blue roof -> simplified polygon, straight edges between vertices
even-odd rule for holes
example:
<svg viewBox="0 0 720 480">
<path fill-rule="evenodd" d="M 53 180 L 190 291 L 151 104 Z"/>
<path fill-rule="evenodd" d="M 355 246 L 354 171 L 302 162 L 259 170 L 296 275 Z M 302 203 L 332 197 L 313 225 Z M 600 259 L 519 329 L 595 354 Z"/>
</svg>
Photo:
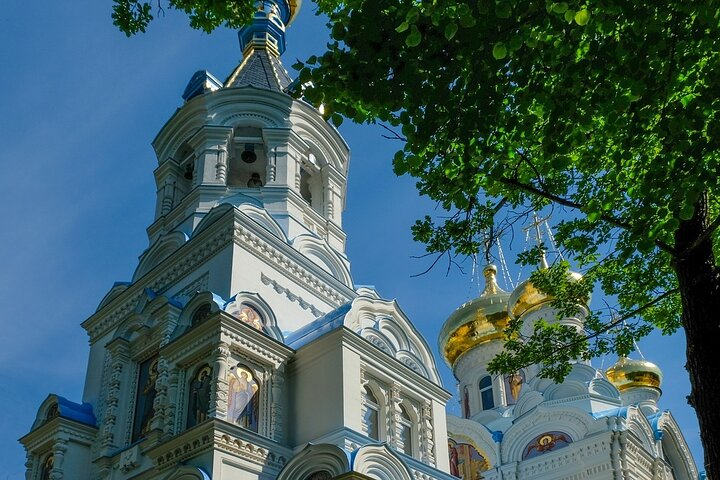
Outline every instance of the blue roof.
<svg viewBox="0 0 720 480">
<path fill-rule="evenodd" d="M 608 417 L 618 417 L 627 418 L 628 406 L 618 407 L 591 414 L 596 419 Z"/>
<path fill-rule="evenodd" d="M 55 395 L 57 401 L 59 414 L 61 417 L 76 421 L 90 426 L 97 427 L 97 421 L 93 412 L 93 408 L 91 404 L 87 403 L 78 404 L 58 395 Z"/>
<path fill-rule="evenodd" d="M 286 336 L 286 344 L 292 348 L 297 349 L 309 343 L 323 335 L 344 325 L 344 318 L 351 308 L 351 303 L 346 303 L 334 310 Z"/>
</svg>

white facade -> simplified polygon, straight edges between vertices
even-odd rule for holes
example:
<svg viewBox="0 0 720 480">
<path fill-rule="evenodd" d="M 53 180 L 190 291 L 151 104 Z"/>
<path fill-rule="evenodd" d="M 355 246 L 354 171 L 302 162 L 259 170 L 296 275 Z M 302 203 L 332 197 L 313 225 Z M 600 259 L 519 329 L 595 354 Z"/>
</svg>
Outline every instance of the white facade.
<svg viewBox="0 0 720 480">
<path fill-rule="evenodd" d="M 278 59 L 284 40 L 282 32 L 295 7 L 279 1 L 276 6 L 257 12 L 254 23 L 240 34 L 245 59 L 224 84 L 203 71 L 192 77 L 184 96 L 186 103 L 171 118 L 152 143 L 158 156 L 156 215 L 148 230 L 149 247 L 141 256 L 132 281 L 115 285 L 83 325 L 90 338 L 90 357 L 81 404 L 51 394 L 41 406 L 31 432 L 21 439 L 27 451 L 27 479 L 82 480 L 109 479 L 279 479 L 296 480 L 336 478 L 449 479 L 445 406 L 451 395 L 443 389 L 429 346 L 394 302 L 383 300 L 372 290 L 353 288 L 342 225 L 349 151 L 344 141 L 313 107 L 284 93 L 290 82 Z M 373 410 L 367 400 L 367 391 L 374 392 Z"/>
<path fill-rule="evenodd" d="M 695 478 L 696 470 L 681 433 L 670 414 L 657 411 L 655 389 L 621 392 L 593 369 L 580 363 L 560 386 L 535 377 L 529 368 L 515 399 L 504 379 L 493 377 L 485 384 L 487 362 L 503 347 L 497 338 L 464 352 L 453 365 L 468 418 L 445 417 L 450 394 L 444 390 L 428 344 L 394 301 L 383 300 L 371 289 L 353 287 L 342 227 L 349 149 L 336 130 L 311 106 L 286 94 L 291 82 L 278 59 L 284 47 L 284 28 L 297 11 L 294 2 L 263 2 L 253 24 L 239 33 L 245 58 L 224 84 L 205 71 L 194 75 L 184 95 L 185 101 L 152 142 L 158 159 L 156 215 L 148 230 L 149 243 L 130 282 L 116 283 L 83 326 L 91 341 L 83 399 L 78 403 L 51 394 L 40 407 L 30 433 L 20 439 L 27 451 L 27 480 L 220 480 L 243 479 L 317 480 L 348 478 L 391 480 L 451 480 L 454 472 L 465 480 L 486 479 Z M 527 454 L 549 432 L 568 436 L 550 439 L 563 447 Z M 458 448 L 468 457 L 462 471 L 458 471 Z"/>
<path fill-rule="evenodd" d="M 513 314 L 521 323 L 521 331 L 531 331 L 533 323 L 541 319 L 581 329 L 587 308 L 579 306 L 575 317 L 561 319 L 550 304 L 551 298 L 541 294 L 527 281 L 520 284 L 510 295 L 498 289 L 494 279 L 495 269 L 490 265 L 485 272 L 489 288 L 477 299 L 461 307 L 448 319 L 441 335 L 440 346 L 459 383 L 460 400 L 464 418 L 449 416 L 448 421 L 449 446 L 451 461 L 450 472 L 466 480 L 491 479 L 547 479 L 556 480 L 597 479 L 693 480 L 699 477 L 694 461 L 680 429 L 669 412 L 658 410 L 662 372 L 650 362 L 622 360 L 606 374 L 581 361 L 575 363 L 569 375 L 560 384 L 538 377 L 539 366 L 532 365 L 514 375 L 492 376 L 487 371 L 488 362 L 503 349 L 503 339 L 493 328 L 500 330 Z"/>
</svg>

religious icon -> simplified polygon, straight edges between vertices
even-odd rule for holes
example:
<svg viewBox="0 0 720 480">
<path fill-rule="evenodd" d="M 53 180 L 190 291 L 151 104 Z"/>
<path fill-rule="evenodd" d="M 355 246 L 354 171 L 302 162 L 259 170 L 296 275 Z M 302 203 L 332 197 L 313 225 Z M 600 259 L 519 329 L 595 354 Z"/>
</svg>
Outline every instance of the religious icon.
<svg viewBox="0 0 720 480">
<path fill-rule="evenodd" d="M 481 472 L 488 470 L 490 466 L 485 457 L 472 445 L 468 443 L 459 443 L 452 439 L 448 440 L 448 446 L 450 458 L 450 472 L 451 474 L 464 480 L 478 480 L 482 479 Z"/>
<path fill-rule="evenodd" d="M 263 331 L 263 324 L 261 315 L 252 307 L 243 303 L 238 311 L 233 314 L 242 322 L 258 330 Z"/>
<path fill-rule="evenodd" d="M 259 389 L 259 384 L 255 379 L 253 374 L 248 368 L 239 364 L 230 368 L 229 391 L 228 416 L 228 420 L 247 429 L 258 432 L 258 413 L 259 405 L 257 393 Z"/>
<path fill-rule="evenodd" d="M 54 464 L 54 455 L 50 453 L 43 464 L 40 477 L 41 480 L 50 480 L 52 471 Z"/>
<path fill-rule="evenodd" d="M 263 183 L 258 172 L 253 172 L 250 179 L 248 180 L 247 185 L 248 188 L 255 188 L 262 187 Z"/>
<path fill-rule="evenodd" d="M 450 460 L 450 473 L 455 476 L 460 477 L 459 469 L 458 464 L 458 452 L 455 446 L 455 442 L 449 441 L 448 445 Z"/>
<path fill-rule="evenodd" d="M 154 402 L 157 392 L 156 387 L 156 383 L 158 376 L 158 358 L 154 357 L 144 362 L 140 365 L 136 401 L 132 440 L 133 442 L 143 437 L 149 432 L 152 419 L 154 415 Z"/>
<path fill-rule="evenodd" d="M 534 438 L 525 449 L 522 459 L 524 460 L 536 457 L 541 455 L 564 447 L 572 443 L 572 439 L 565 433 L 557 431 L 550 431 L 542 434 Z"/>
<path fill-rule="evenodd" d="M 207 420 L 210 406 L 211 389 L 212 369 L 207 365 L 204 366 L 198 370 L 190 385 L 190 393 L 188 405 L 188 412 L 187 427 L 189 428 L 197 424 Z"/>
<path fill-rule="evenodd" d="M 505 376 L 505 387 L 506 405 L 512 405 L 516 404 L 520 394 L 522 386 L 525 382 L 525 375 L 523 371 L 519 371 L 513 374 Z"/>
</svg>

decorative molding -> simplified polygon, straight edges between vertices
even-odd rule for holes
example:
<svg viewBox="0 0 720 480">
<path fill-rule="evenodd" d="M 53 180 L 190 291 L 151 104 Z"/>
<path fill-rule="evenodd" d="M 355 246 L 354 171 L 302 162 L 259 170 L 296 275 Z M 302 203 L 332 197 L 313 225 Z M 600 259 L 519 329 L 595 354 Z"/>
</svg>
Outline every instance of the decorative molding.
<svg viewBox="0 0 720 480">
<path fill-rule="evenodd" d="M 209 272 L 206 272 L 182 289 L 176 294 L 172 297 L 184 304 L 198 292 L 208 291 L 209 277 Z"/>
<path fill-rule="evenodd" d="M 183 248 L 172 254 L 162 262 L 172 266 L 155 274 L 153 270 L 127 289 L 134 292 L 122 302 L 116 305 L 103 314 L 97 313 L 84 322 L 83 326 L 88 332 L 92 343 L 112 328 L 120 321 L 133 311 L 139 300 L 144 294 L 144 288 L 150 288 L 156 292 L 163 292 L 183 277 L 203 263 L 223 247 L 230 242 L 233 237 L 233 227 L 229 226 L 220 229 L 207 239 L 197 242 L 187 251 Z M 124 296 L 124 291 L 104 309 L 113 305 L 115 301 Z M 166 261 L 178 254 L 182 256 L 171 262 Z"/>
<path fill-rule="evenodd" d="M 212 432 L 205 432 L 195 437 L 191 437 L 181 444 L 156 458 L 155 462 L 158 472 L 163 471 L 175 466 L 179 463 L 210 449 L 213 447 L 213 437 Z"/>
<path fill-rule="evenodd" d="M 280 250 L 243 225 L 236 225 L 234 233 L 235 242 L 246 249 L 257 257 L 284 274 L 299 284 L 302 285 L 329 304 L 338 307 L 351 299 L 350 295 L 343 295 L 336 289 L 331 287 L 327 281 L 301 265 L 298 261 Z M 322 273 L 331 278 L 331 274 L 317 267 Z M 336 282 L 341 282 L 333 277 Z"/>
<path fill-rule="evenodd" d="M 326 314 L 310 303 L 306 301 L 301 297 L 293 293 L 287 288 L 282 286 L 276 281 L 269 278 L 263 273 L 261 273 L 261 280 L 263 284 L 272 286 L 275 291 L 280 294 L 284 294 L 290 301 L 298 303 L 303 309 L 308 310 L 317 318 L 325 315 Z"/>
</svg>

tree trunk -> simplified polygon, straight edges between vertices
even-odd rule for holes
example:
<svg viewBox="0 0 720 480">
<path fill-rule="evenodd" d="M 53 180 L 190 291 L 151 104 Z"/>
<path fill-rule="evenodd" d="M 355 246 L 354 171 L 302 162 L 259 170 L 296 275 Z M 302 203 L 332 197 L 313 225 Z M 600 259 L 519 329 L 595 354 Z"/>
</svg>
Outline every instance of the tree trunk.
<svg viewBox="0 0 720 480">
<path fill-rule="evenodd" d="M 720 270 L 716 267 L 712 246 L 712 235 L 708 235 L 704 241 L 692 247 L 708 228 L 708 200 L 706 195 L 702 195 L 696 205 L 695 213 L 692 219 L 681 222 L 675 236 L 677 252 L 684 252 L 690 248 L 686 254 L 681 253 L 675 265 L 682 301 L 682 321 L 687 341 L 687 361 L 686 368 L 689 373 L 691 388 L 689 403 L 695 408 L 699 423 L 701 438 L 705 453 L 705 464 L 704 468 L 710 480 L 720 480 L 720 403 L 718 395 L 720 388 Z"/>
</svg>

